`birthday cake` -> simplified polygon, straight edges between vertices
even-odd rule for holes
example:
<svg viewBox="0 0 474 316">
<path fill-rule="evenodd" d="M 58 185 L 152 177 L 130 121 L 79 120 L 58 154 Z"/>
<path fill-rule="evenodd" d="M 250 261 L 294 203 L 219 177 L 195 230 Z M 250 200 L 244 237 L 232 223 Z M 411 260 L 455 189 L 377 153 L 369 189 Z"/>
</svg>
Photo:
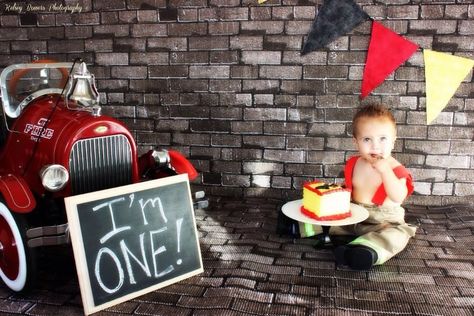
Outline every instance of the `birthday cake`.
<svg viewBox="0 0 474 316">
<path fill-rule="evenodd" d="M 336 184 L 327 184 L 321 181 L 314 181 L 303 184 L 303 202 L 301 208 L 302 213 L 307 216 L 314 219 L 323 221 L 344 219 L 351 216 L 350 205 L 351 191 Z"/>
</svg>

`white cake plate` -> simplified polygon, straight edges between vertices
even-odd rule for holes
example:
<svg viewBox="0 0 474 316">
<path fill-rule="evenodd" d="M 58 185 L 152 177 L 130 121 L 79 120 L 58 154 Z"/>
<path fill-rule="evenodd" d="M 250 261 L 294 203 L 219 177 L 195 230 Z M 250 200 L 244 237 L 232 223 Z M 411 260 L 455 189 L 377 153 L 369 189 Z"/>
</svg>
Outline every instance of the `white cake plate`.
<svg viewBox="0 0 474 316">
<path fill-rule="evenodd" d="M 368 218 L 369 214 L 365 208 L 353 203 L 350 204 L 351 216 L 341 220 L 319 221 L 309 217 L 301 213 L 302 199 L 286 202 L 282 207 L 282 212 L 287 216 L 299 222 L 302 222 L 310 224 L 319 225 L 322 227 L 322 233 L 316 236 L 316 241 L 315 248 L 333 248 L 335 245 L 329 234 L 330 226 L 342 226 L 354 224 L 361 222 Z"/>
<path fill-rule="evenodd" d="M 324 226 L 342 226 L 354 224 L 361 222 L 368 218 L 369 214 L 366 209 L 356 204 L 352 203 L 350 205 L 351 212 L 351 216 L 340 220 L 320 221 L 309 217 L 301 213 L 300 209 L 302 205 L 302 199 L 301 199 L 288 202 L 282 206 L 282 212 L 287 216 L 297 221 L 306 223 Z"/>
</svg>

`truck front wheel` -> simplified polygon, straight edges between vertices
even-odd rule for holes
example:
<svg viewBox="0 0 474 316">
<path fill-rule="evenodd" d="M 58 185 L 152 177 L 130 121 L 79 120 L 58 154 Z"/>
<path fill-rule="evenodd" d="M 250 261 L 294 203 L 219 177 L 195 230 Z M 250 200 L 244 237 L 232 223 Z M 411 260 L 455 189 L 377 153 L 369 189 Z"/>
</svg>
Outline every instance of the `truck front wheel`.
<svg viewBox="0 0 474 316">
<path fill-rule="evenodd" d="M 34 254 L 34 249 L 29 249 L 25 242 L 26 227 L 26 221 L 23 214 L 15 214 L 10 211 L 4 202 L 0 199 L 0 276 L 6 285 L 12 290 L 18 292 L 24 291 L 30 288 L 35 277 L 36 271 L 36 264 Z"/>
</svg>

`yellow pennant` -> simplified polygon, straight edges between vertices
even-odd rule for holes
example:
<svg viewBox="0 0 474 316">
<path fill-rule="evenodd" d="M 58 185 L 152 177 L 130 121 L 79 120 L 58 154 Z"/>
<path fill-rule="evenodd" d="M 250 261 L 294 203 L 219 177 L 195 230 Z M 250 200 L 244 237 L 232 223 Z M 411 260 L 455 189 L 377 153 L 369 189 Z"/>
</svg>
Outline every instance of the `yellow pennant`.
<svg viewBox="0 0 474 316">
<path fill-rule="evenodd" d="M 258 3 L 261 4 L 267 1 L 268 0 L 258 0 Z"/>
<path fill-rule="evenodd" d="M 474 60 L 469 59 L 425 49 L 423 52 L 424 56 L 426 89 L 426 104 L 427 124 L 430 124 L 441 112 L 446 106 L 451 98 L 454 94 L 461 83 L 468 74 L 474 65 Z"/>
</svg>

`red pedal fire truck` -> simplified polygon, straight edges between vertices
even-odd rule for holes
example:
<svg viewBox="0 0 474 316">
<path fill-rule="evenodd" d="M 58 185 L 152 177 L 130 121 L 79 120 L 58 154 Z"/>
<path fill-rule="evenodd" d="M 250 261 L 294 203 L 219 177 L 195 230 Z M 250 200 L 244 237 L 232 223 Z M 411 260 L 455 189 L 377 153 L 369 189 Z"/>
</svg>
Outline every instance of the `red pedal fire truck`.
<svg viewBox="0 0 474 316">
<path fill-rule="evenodd" d="M 138 182 L 179 173 L 187 173 L 191 181 L 198 175 L 192 164 L 179 152 L 171 150 L 151 150 L 138 158 L 137 145 L 130 130 L 119 120 L 102 114 L 94 78 L 84 62 L 60 63 L 43 60 L 34 63 L 12 65 L 5 68 L 0 76 L 0 87 L 3 115 L 0 144 L 0 276 L 6 285 L 14 291 L 24 291 L 32 286 L 36 271 L 35 252 L 42 246 L 63 244 L 69 242 L 68 226 L 64 206 L 65 197 Z M 199 192 L 201 199 L 204 193 Z"/>
</svg>

